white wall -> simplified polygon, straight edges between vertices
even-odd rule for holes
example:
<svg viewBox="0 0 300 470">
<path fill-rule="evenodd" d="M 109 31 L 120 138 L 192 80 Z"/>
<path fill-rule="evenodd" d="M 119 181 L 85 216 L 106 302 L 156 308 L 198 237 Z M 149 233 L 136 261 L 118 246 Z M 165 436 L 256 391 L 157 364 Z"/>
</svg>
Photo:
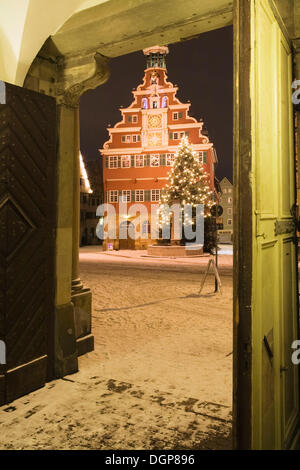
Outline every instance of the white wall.
<svg viewBox="0 0 300 470">
<path fill-rule="evenodd" d="M 17 85 L 22 86 L 29 67 L 45 41 L 49 36 L 54 34 L 65 22 L 69 18 L 75 13 L 79 11 L 102 3 L 108 0 L 0 0 L 0 80 L 6 81 Z"/>
</svg>

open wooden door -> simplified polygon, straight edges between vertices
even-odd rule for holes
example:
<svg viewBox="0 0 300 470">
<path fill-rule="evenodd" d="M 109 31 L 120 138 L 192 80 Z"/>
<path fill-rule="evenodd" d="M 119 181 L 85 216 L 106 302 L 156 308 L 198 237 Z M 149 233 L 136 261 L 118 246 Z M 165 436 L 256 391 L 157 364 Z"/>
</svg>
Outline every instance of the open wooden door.
<svg viewBox="0 0 300 470">
<path fill-rule="evenodd" d="M 0 405 L 11 401 L 44 385 L 46 380 L 53 378 L 54 334 L 54 279 L 55 233 L 56 147 L 56 102 L 53 98 L 15 86 L 1 82 L 0 123 L 0 340 L 6 344 L 6 357 L 5 364 L 0 364 Z"/>
<path fill-rule="evenodd" d="M 295 161 L 293 143 L 293 114 L 291 97 L 292 69 L 292 57 L 290 45 L 277 11 L 271 0 L 236 0 L 235 5 L 235 169 L 236 200 L 235 267 L 234 321 L 235 325 L 234 390 L 235 439 L 237 447 L 257 449 L 285 449 L 294 445 L 297 433 L 299 413 L 299 392 L 298 367 L 292 363 L 292 342 L 298 338 L 297 272 L 295 228 L 293 213 L 295 201 Z"/>
</svg>

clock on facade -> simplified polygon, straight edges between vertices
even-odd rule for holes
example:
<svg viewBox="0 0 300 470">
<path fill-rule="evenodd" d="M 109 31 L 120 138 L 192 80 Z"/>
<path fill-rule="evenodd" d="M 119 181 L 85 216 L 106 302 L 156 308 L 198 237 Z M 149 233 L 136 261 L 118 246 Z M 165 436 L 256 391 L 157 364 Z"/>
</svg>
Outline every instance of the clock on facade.
<svg viewBox="0 0 300 470">
<path fill-rule="evenodd" d="M 162 136 L 161 132 L 155 132 L 153 133 L 149 133 L 148 136 L 148 145 L 149 147 L 153 147 L 157 146 L 162 145 Z"/>
<path fill-rule="evenodd" d="M 161 127 L 162 121 L 161 115 L 151 115 L 149 116 L 148 117 L 148 127 L 155 128 Z"/>
</svg>

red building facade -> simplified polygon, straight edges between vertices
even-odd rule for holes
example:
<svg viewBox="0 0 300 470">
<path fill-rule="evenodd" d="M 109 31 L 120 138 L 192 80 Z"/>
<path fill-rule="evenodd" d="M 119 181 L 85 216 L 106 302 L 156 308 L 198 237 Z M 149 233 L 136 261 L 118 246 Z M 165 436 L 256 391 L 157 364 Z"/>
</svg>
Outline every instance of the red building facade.
<svg viewBox="0 0 300 470">
<path fill-rule="evenodd" d="M 144 220 L 140 229 L 141 238 L 134 241 L 117 240 L 112 241 L 114 248 L 139 248 L 144 249 L 153 242 L 150 235 L 151 219 L 150 221 L 151 205 L 159 203 L 161 190 L 167 182 L 169 173 L 174 161 L 174 157 L 181 138 L 187 136 L 210 178 L 211 189 L 214 189 L 214 168 L 217 161 L 217 157 L 213 143 L 209 141 L 208 135 L 202 135 L 203 121 L 198 122 L 195 118 L 189 116 L 190 103 L 181 103 L 176 96 L 178 87 L 167 81 L 166 58 L 169 49 L 164 46 L 156 46 L 144 50 L 147 61 L 143 83 L 132 92 L 134 99 L 129 107 L 120 109 L 123 119 L 113 127 L 108 129 L 109 139 L 99 151 L 103 159 L 103 178 L 105 201 L 114 205 L 118 210 L 118 202 L 120 198 L 128 204 L 143 203 L 147 207 L 149 216 L 148 220 Z M 123 223 L 130 223 L 130 219 Z"/>
</svg>

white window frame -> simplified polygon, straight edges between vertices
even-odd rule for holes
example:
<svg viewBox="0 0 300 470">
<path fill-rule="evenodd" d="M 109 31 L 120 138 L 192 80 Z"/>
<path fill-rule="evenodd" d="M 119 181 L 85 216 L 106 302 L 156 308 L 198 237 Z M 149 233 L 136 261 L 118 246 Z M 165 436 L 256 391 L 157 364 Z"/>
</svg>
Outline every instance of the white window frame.
<svg viewBox="0 0 300 470">
<path fill-rule="evenodd" d="M 122 190 L 122 202 L 131 202 L 131 190 Z"/>
<path fill-rule="evenodd" d="M 160 165 L 160 154 L 151 154 L 150 157 L 150 166 L 153 167 L 159 167 Z M 153 164 L 153 162 L 157 162 L 159 164 Z"/>
<path fill-rule="evenodd" d="M 158 202 L 160 199 L 160 189 L 152 189 L 151 192 L 151 202 Z M 157 197 L 158 195 L 158 199 Z"/>
<path fill-rule="evenodd" d="M 140 142 L 141 138 L 140 140 L 140 134 L 134 134 L 136 135 L 132 135 L 132 141 L 133 143 L 137 143 Z"/>
<path fill-rule="evenodd" d="M 170 153 L 168 154 L 166 154 L 166 165 L 169 166 L 173 166 L 175 159 L 175 155 Z"/>
<path fill-rule="evenodd" d="M 136 155 L 135 158 L 135 166 L 136 168 L 140 168 L 144 167 L 144 155 Z M 143 164 L 139 164 L 138 166 L 137 161 L 139 159 L 141 160 L 139 161 Z"/>
<path fill-rule="evenodd" d="M 131 141 L 131 135 L 126 135 L 126 143 L 130 143 Z"/>
<path fill-rule="evenodd" d="M 118 201 L 118 195 L 119 191 L 117 190 L 110 190 L 109 193 L 109 203 L 117 203 Z"/>
<path fill-rule="evenodd" d="M 173 139 L 171 140 L 179 140 L 179 133 L 178 132 L 174 132 L 173 135 Z"/>
<path fill-rule="evenodd" d="M 131 166 L 131 156 L 129 155 L 122 155 L 121 158 L 121 168 L 130 168 Z M 126 167 L 124 164 L 126 161 L 128 164 Z"/>
<path fill-rule="evenodd" d="M 113 156 L 109 156 L 109 168 L 118 168 L 118 156 L 114 156 L 116 155 Z M 116 163 L 113 166 L 112 162 Z"/>
<path fill-rule="evenodd" d="M 142 189 L 138 189 L 140 190 L 135 190 L 135 202 L 144 202 L 144 190 Z"/>
</svg>

